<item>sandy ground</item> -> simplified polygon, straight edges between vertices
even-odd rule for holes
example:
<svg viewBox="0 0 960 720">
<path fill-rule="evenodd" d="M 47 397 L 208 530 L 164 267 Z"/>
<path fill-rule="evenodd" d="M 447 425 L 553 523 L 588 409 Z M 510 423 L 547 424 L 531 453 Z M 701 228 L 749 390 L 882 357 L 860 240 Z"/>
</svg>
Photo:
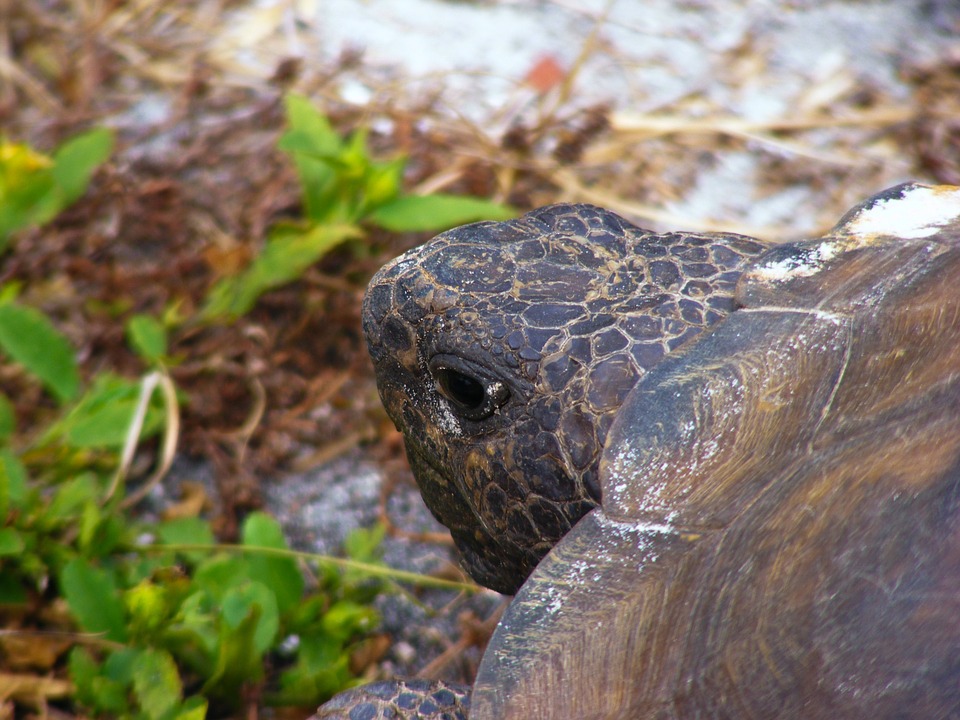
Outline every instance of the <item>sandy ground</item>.
<svg viewBox="0 0 960 720">
<path fill-rule="evenodd" d="M 535 117 L 561 93 L 567 109 L 603 103 L 615 108 L 614 125 L 627 130 L 632 120 L 658 114 L 710 121 L 732 117 L 747 125 L 736 133 L 742 141 L 704 162 L 694 145 L 676 164 L 693 166 L 693 176 L 661 207 L 666 223 L 685 222 L 690 226 L 722 222 L 748 230 L 768 228 L 812 233 L 862 196 L 913 176 L 908 159 L 834 127 L 815 130 L 799 140 L 775 142 L 762 131 L 770 123 L 789 122 L 821 109 L 841 117 L 878 98 L 889 108 L 907 100 L 911 90 L 903 69 L 936 61 L 957 46 L 960 14 L 958 3 L 840 0 L 722 0 L 660 0 L 465 2 L 437 0 L 305 0 L 294 2 L 263 1 L 241 11 L 224 30 L 219 49 L 249 73 L 268 72 L 280 57 L 297 56 L 322 65 L 347 52 L 362 51 L 363 74 L 341 76 L 338 89 L 343 99 L 363 105 L 382 97 L 436 96 L 438 106 L 451 117 L 466 117 L 496 142 L 518 119 Z M 771 156 L 788 161 L 800 157 L 844 172 L 844 190 L 824 203 L 824 189 L 801 179 L 773 192 L 760 160 Z M 530 76 L 544 60 L 572 73 L 562 91 L 541 96 Z"/>
</svg>

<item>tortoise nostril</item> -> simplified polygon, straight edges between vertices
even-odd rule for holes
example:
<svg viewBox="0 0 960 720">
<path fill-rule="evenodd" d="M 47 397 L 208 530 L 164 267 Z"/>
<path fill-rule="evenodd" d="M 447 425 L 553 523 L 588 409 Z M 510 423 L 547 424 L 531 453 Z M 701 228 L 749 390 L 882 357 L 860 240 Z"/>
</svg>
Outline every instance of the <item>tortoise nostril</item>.
<svg viewBox="0 0 960 720">
<path fill-rule="evenodd" d="M 450 400 L 468 410 L 476 411 L 482 407 L 486 398 L 484 385 L 479 381 L 465 374 L 451 368 L 439 368 L 435 373 L 442 393 Z"/>
</svg>

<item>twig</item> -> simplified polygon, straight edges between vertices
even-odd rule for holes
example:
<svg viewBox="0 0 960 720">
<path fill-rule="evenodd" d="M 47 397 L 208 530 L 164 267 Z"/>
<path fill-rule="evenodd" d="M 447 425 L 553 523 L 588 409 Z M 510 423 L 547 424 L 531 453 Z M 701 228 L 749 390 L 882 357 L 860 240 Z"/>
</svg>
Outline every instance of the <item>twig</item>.
<svg viewBox="0 0 960 720">
<path fill-rule="evenodd" d="M 779 118 L 763 121 L 754 121 L 736 117 L 720 116 L 693 119 L 680 116 L 659 114 L 648 115 L 625 112 L 611 113 L 610 124 L 612 131 L 630 136 L 653 137 L 683 133 L 702 134 L 724 134 L 734 136 L 755 136 L 759 133 L 808 130 L 834 127 L 855 126 L 882 126 L 893 125 L 913 120 L 917 111 L 911 107 L 893 106 L 877 108 L 862 112 L 837 117 L 825 116 L 814 116 L 795 118 Z"/>
<path fill-rule="evenodd" d="M 175 456 L 180 427 L 179 407 L 173 382 L 164 370 L 150 373 L 142 379 L 137 407 L 130 422 L 121 455 L 121 460 L 104 498 L 104 505 L 112 498 L 127 476 L 142 432 L 149 404 L 155 390 L 159 386 L 163 393 L 166 420 L 160 458 L 157 468 L 140 488 L 121 503 L 121 507 L 128 508 L 139 502 L 165 476 L 173 462 Z"/>
<path fill-rule="evenodd" d="M 417 586 L 442 588 L 468 592 L 478 592 L 485 589 L 473 583 L 450 580 L 363 562 L 320 554 L 281 548 L 225 544 L 150 544 L 132 547 L 133 551 L 142 553 L 173 552 L 223 552 L 241 554 L 253 554 L 288 558 L 310 562 L 324 563 L 346 569 L 356 570 L 374 577 L 380 577 L 399 582 L 408 582 Z"/>
<path fill-rule="evenodd" d="M 500 619 L 510 601 L 506 599 L 494 609 L 489 617 L 479 623 L 474 623 L 465 627 L 460 639 L 425 666 L 417 673 L 417 677 L 429 679 L 437 678 L 443 670 L 461 654 L 470 647 L 478 644 L 478 639 L 488 639 L 499 623 Z"/>
</svg>

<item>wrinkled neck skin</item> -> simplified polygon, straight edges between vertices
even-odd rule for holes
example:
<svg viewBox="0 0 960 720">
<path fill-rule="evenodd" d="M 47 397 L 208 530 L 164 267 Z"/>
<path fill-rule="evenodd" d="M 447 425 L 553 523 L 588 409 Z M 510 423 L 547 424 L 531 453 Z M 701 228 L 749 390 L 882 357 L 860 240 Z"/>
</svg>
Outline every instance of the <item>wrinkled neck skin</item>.
<svg viewBox="0 0 960 720">
<path fill-rule="evenodd" d="M 760 241 L 736 235 L 655 234 L 638 228 L 613 213 L 589 205 L 555 205 L 504 223 L 478 223 L 449 231 L 387 264 L 371 281 L 364 303 L 363 322 L 383 404 L 405 439 L 408 457 L 427 506 L 450 530 L 468 571 L 477 582 L 504 593 L 513 594 L 548 550 L 600 500 L 598 462 L 610 424 L 636 381 L 665 355 L 733 311 L 733 289 L 744 264 L 768 247 Z"/>
</svg>

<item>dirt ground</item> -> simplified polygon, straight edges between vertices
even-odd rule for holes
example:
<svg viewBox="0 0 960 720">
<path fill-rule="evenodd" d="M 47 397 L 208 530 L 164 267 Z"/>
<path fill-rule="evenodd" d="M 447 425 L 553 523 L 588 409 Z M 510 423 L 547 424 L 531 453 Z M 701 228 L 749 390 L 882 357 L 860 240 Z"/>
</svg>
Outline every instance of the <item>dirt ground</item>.
<svg viewBox="0 0 960 720">
<path fill-rule="evenodd" d="M 105 124 L 118 132 L 119 149 L 83 199 L 48 227 L 21 235 L 0 266 L 0 283 L 20 281 L 24 299 L 43 308 L 76 345 L 88 376 L 107 366 L 134 377 L 145 370 L 126 347 L 121 326 L 106 308 L 157 314 L 173 302 L 196 308 L 213 282 L 253 258 L 271 224 L 301 212 L 294 169 L 275 145 L 283 125 L 281 97 L 290 89 L 312 97 L 342 132 L 368 126 L 378 153 L 409 155 L 408 188 L 489 196 L 525 209 L 565 199 L 601 203 L 653 228 L 728 229 L 782 240 L 828 228 L 849 205 L 903 179 L 960 184 L 960 7 L 954 2 L 768 0 L 709 2 L 450 2 L 439 0 L 190 1 L 126 0 L 0 0 L 0 128 L 7 137 L 48 151 L 78 130 Z M 386 558 L 427 571 L 450 572 L 448 544 L 417 502 L 398 436 L 380 407 L 359 329 L 359 305 L 366 281 L 384 261 L 426 238 L 370 230 L 364 252 L 341 250 L 328 255 L 300 281 L 265 295 L 251 314 L 230 326 L 185 328 L 170 340 L 181 360 L 171 373 L 190 401 L 184 409 L 179 462 L 166 492 L 173 496 L 182 479 L 206 479 L 222 538 L 231 539 L 244 512 L 266 505 L 282 516 L 299 546 L 333 551 L 348 526 L 386 516 L 398 527 Z M 469 680 L 496 598 L 487 595 L 467 605 L 435 599 L 447 622 L 422 645 L 404 632 L 413 611 L 385 609 L 392 640 L 368 666 L 371 677 L 403 670 L 437 674 Z M 14 373 L 0 379 L 24 426 L 44 411 L 46 400 Z"/>
</svg>

